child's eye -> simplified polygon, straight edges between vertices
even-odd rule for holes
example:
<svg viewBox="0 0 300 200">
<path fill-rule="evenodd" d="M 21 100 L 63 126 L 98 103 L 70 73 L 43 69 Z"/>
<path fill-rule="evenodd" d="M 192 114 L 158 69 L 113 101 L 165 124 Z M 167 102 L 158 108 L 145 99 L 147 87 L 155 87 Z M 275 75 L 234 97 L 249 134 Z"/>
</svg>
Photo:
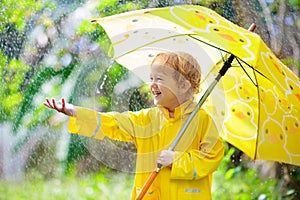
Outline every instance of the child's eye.
<svg viewBox="0 0 300 200">
<path fill-rule="evenodd" d="M 159 77 L 150 77 L 150 81 L 152 82 L 155 81 L 155 82 L 159 81 L 163 81 L 163 79 Z"/>
</svg>

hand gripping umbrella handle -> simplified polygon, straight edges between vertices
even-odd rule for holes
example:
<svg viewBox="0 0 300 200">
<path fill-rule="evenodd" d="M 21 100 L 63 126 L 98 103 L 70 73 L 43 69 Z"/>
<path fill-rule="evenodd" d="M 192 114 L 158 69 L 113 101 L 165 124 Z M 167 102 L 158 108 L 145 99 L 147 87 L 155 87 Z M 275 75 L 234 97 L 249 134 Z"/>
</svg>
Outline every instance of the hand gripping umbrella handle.
<svg viewBox="0 0 300 200">
<path fill-rule="evenodd" d="M 230 67 L 232 62 L 235 57 L 234 55 L 231 55 L 226 61 L 223 66 L 220 70 L 216 78 L 215 79 L 207 89 L 201 98 L 185 123 L 181 129 L 172 143 L 168 150 L 174 150 L 175 147 L 183 135 L 193 118 L 205 101 L 210 94 L 217 83 L 218 83 L 222 76 L 224 76 L 227 71 Z M 159 172 L 162 167 L 162 164 L 158 163 L 156 168 L 150 175 L 144 184 L 139 193 L 136 199 L 137 200 L 142 200 L 144 196 L 155 179 Z M 248 31 L 252 32 L 256 29 L 256 24 L 253 23 L 248 29 Z"/>
</svg>

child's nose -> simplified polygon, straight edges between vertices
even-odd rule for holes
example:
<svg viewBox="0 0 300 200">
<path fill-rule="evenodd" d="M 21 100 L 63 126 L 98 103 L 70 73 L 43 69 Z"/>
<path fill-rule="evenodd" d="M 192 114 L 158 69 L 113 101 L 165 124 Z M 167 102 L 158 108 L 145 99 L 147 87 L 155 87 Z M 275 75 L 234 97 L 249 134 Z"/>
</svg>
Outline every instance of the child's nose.
<svg viewBox="0 0 300 200">
<path fill-rule="evenodd" d="M 151 87 L 156 88 L 158 87 L 157 82 L 154 80 L 152 80 L 149 84 Z"/>
</svg>

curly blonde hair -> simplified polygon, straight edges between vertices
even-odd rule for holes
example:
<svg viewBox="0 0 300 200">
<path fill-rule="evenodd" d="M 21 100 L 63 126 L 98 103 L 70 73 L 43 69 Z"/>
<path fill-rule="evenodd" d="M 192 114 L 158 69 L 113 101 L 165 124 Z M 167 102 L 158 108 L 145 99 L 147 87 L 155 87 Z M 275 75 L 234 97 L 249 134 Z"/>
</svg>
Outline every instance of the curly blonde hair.
<svg viewBox="0 0 300 200">
<path fill-rule="evenodd" d="M 199 64 L 195 58 L 191 55 L 187 53 L 183 52 L 163 52 L 158 54 L 157 54 L 153 61 L 152 60 L 152 64 L 157 60 L 159 59 L 162 63 L 160 63 L 164 65 L 172 68 L 178 72 L 180 73 L 174 73 L 175 79 L 179 81 L 179 83 L 184 82 L 182 81 L 188 80 L 190 83 L 193 90 L 194 94 L 199 93 L 201 76 L 201 68 Z"/>
</svg>

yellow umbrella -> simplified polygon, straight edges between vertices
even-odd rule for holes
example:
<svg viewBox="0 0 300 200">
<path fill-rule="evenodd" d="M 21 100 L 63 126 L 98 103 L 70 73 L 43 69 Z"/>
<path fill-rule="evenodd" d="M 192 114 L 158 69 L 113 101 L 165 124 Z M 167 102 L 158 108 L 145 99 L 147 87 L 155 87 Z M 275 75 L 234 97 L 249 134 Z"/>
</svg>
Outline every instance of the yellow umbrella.
<svg viewBox="0 0 300 200">
<path fill-rule="evenodd" d="M 184 51 L 193 55 L 200 63 L 203 75 L 201 100 L 205 100 L 210 93 L 208 101 L 203 105 L 207 111 L 211 113 L 215 121 L 220 124 L 220 136 L 244 152 L 253 159 L 259 159 L 272 160 L 300 166 L 300 149 L 297 145 L 300 140 L 300 79 L 276 57 L 259 36 L 230 22 L 213 11 L 205 7 L 189 5 L 149 9 L 134 11 L 94 20 L 102 26 L 111 40 L 114 59 L 122 65 L 130 69 L 144 80 L 148 80 L 149 65 L 157 53 L 163 51 Z M 229 68 L 224 70 L 222 66 L 226 65 L 226 61 Z M 232 63 L 227 61 L 229 56 L 233 59 Z M 216 76 L 219 82 L 215 88 Z M 227 74 L 219 81 L 223 74 Z"/>
<path fill-rule="evenodd" d="M 276 57 L 259 36 L 230 22 L 213 11 L 205 7 L 190 5 L 169 7 L 149 9 L 134 11 L 94 20 L 104 28 L 112 43 L 113 56 L 115 60 L 135 73 L 142 79 L 147 81 L 149 76 L 149 65 L 156 54 L 162 51 L 184 51 L 193 55 L 200 63 L 203 76 L 202 91 L 198 105 L 204 107 L 212 116 L 215 121 L 219 124 L 220 134 L 224 139 L 244 152 L 253 159 L 259 159 L 272 160 L 300 166 L 300 149 L 296 146 L 300 139 L 300 79 Z M 149 182 L 153 181 L 159 169 L 150 175 Z M 180 140 L 184 127 L 175 139 Z M 144 184 L 145 192 L 150 185 Z M 170 148 L 177 144 L 174 140 Z M 140 194 L 138 199 L 143 198 Z"/>
<path fill-rule="evenodd" d="M 300 79 L 276 57 L 259 36 L 230 22 L 213 11 L 204 7 L 191 5 L 179 6 L 133 11 L 96 20 L 105 30 L 111 40 L 114 53 L 114 59 L 124 66 L 132 70 L 144 80 L 148 80 L 149 65 L 153 57 L 160 51 L 185 51 L 197 58 L 203 70 L 204 82 L 202 83 L 203 91 L 208 87 L 207 83 L 213 80 L 228 54 L 233 54 L 235 58 L 230 68 L 210 96 L 212 103 L 204 105 L 207 110 L 213 114 L 213 118 L 218 122 L 222 121 L 221 136 L 226 140 L 244 152 L 253 159 L 260 159 L 273 160 L 300 166 L 300 148 L 297 148 L 297 144 L 300 139 Z"/>
</svg>

